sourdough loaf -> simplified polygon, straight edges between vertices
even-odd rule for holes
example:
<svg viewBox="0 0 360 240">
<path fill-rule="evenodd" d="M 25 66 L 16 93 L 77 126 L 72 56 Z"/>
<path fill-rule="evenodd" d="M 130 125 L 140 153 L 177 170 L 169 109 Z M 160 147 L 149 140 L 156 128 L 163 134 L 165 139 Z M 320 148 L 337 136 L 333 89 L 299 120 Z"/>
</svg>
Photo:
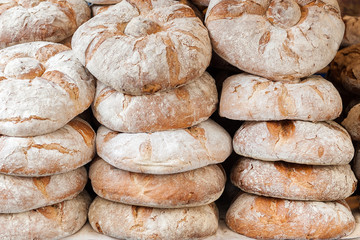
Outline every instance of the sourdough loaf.
<svg viewBox="0 0 360 240">
<path fill-rule="evenodd" d="M 354 141 L 360 141 L 360 104 L 357 104 L 351 108 L 346 117 L 341 123 L 349 133 Z"/>
</svg>

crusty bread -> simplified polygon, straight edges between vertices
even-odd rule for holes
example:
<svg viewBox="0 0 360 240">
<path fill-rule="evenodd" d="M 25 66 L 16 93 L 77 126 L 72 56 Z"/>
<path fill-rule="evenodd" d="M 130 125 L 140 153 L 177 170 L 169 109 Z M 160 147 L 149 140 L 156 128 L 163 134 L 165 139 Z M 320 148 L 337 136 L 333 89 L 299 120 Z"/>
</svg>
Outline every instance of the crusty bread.
<svg viewBox="0 0 360 240">
<path fill-rule="evenodd" d="M 198 207 L 174 209 L 165 209 L 142 207 L 121 204 L 113 202 L 97 197 L 92 203 L 89 210 L 89 221 L 94 230 L 100 233 L 110 236 L 122 239 L 144 240 L 153 239 L 161 239 L 172 240 L 200 238 L 212 235 L 216 233 L 218 226 L 218 212 L 215 203 Z"/>
<path fill-rule="evenodd" d="M 79 230 L 86 222 L 88 209 L 91 201 L 89 195 L 85 192 L 83 192 L 73 199 L 69 200 L 53 205 L 37 209 L 15 214 L 0 214 L 0 222 L 1 226 L 0 233 L 0 239 L 5 240 L 20 240 L 39 239 L 37 240 L 46 239 L 60 239 L 73 234 Z"/>
<path fill-rule="evenodd" d="M 173 208 L 192 207 L 204 205 L 211 203 L 218 199 L 221 195 L 225 187 L 226 177 L 223 168 L 219 165 L 212 165 L 185 172 L 174 174 L 156 175 L 128 172 L 114 167 L 100 158 L 92 163 L 89 172 L 89 176 L 93 188 L 96 194 L 103 198 L 113 201 L 131 205 L 143 206 L 161 208 Z"/>
<path fill-rule="evenodd" d="M 345 24 L 345 32 L 344 37 L 342 43 L 343 46 L 350 46 L 356 44 L 360 44 L 360 16 L 350 16 L 346 15 L 342 17 Z"/>
<path fill-rule="evenodd" d="M 209 64 L 211 57 L 211 45 L 207 30 L 201 21 L 190 7 L 178 1 L 172 0 L 124 0 L 91 19 L 80 27 L 73 36 L 72 45 L 74 52 L 85 67 L 100 81 L 118 91 L 133 95 L 139 95 L 173 88 L 191 81 L 201 76 Z"/>
<path fill-rule="evenodd" d="M 248 121 L 252 120 L 259 121 L 292 119 L 310 121 L 322 121 L 335 119 L 339 116 L 342 110 L 342 103 L 340 95 L 332 83 L 324 79 L 320 76 L 311 76 L 299 82 L 295 83 L 274 82 L 264 78 L 244 73 L 231 76 L 224 81 L 221 96 L 219 110 L 220 116 L 236 120 L 243 120 Z"/>
<path fill-rule="evenodd" d="M 75 118 L 66 125 L 58 130 L 54 132 L 43 135 L 32 137 L 11 137 L 0 135 L 0 173 L 21 176 L 45 176 L 70 171 L 82 166 L 91 161 L 95 154 L 95 132 L 87 122 L 79 118 Z"/>
<path fill-rule="evenodd" d="M 357 104 L 351 108 L 346 117 L 341 123 L 349 133 L 354 141 L 360 141 L 360 104 Z"/>
<path fill-rule="evenodd" d="M 31 42 L 17 45 L 0 50 L 0 134 L 12 136 L 32 136 L 44 134 L 52 132 L 62 127 L 77 115 L 89 107 L 94 98 L 95 88 L 95 80 L 87 71 L 76 58 L 68 47 L 60 44 L 45 42 Z"/>
<path fill-rule="evenodd" d="M 226 160 L 232 152 L 232 140 L 229 134 L 219 125 L 210 119 L 187 129 L 182 129 L 149 133 L 121 133 L 112 131 L 103 126 L 99 127 L 96 141 L 97 151 L 98 155 L 115 167 L 125 170 L 135 172 L 155 174 L 169 174 L 187 171 L 208 165 L 220 163 Z"/>
<path fill-rule="evenodd" d="M 21 43 L 37 41 L 44 41 L 59 42 L 72 35 L 78 27 L 90 18 L 90 10 L 84 0 L 63 0 L 59 1 L 49 0 L 2 0 L 0 8 L 0 49 L 17 44 Z"/>
<path fill-rule="evenodd" d="M 0 190 L 1 194 L 0 203 L 0 213 L 15 213 L 22 212 L 58 203 L 75 197 L 83 190 L 87 182 L 87 172 L 84 166 L 75 170 L 65 173 L 42 177 L 19 177 L 0 174 Z"/>
<path fill-rule="evenodd" d="M 258 1 L 244 0 L 240 1 L 212 0 L 206 14 L 205 23 L 208 28 L 214 51 L 230 63 L 244 71 L 278 81 L 292 81 L 313 74 L 327 66 L 335 56 L 343 37 L 345 27 L 341 17 L 337 0 L 312 1 L 308 0 L 286 0 Z"/>
<path fill-rule="evenodd" d="M 357 184 L 357 180 L 349 164 L 328 166 L 318 166 L 306 165 L 282 162 L 269 162 L 247 158 L 242 158 L 233 166 L 231 174 L 231 182 L 245 192 L 251 193 L 259 195 L 277 198 L 296 200 L 331 201 L 344 199 L 352 195 L 356 189 Z"/>
<path fill-rule="evenodd" d="M 345 129 L 335 122 L 331 121 L 314 123 L 302 121 L 274 121 L 270 122 L 245 122 L 236 133 L 233 140 L 233 146 L 236 153 L 240 155 L 257 159 L 269 161 L 274 161 L 281 160 L 294 163 L 316 165 L 337 165 L 346 164 L 350 162 L 354 155 L 354 148 L 350 137 Z"/>
<path fill-rule="evenodd" d="M 134 96 L 121 93 L 105 85 L 98 81 L 96 91 L 95 100 L 92 106 L 94 115 L 99 122 L 112 130 L 122 132 L 152 132 L 190 127 L 208 119 L 216 109 L 218 98 L 217 91 L 214 79 L 208 73 L 204 73 L 201 77 L 192 82 L 181 87 L 170 90 L 167 92 L 159 92 L 150 95 Z"/>
<path fill-rule="evenodd" d="M 226 214 L 226 224 L 234 231 L 246 236 L 258 239 L 338 239 L 351 233 L 355 228 L 355 220 L 348 205 L 344 200 L 333 202 L 296 201 L 262 197 L 243 193 L 232 204 Z"/>
</svg>

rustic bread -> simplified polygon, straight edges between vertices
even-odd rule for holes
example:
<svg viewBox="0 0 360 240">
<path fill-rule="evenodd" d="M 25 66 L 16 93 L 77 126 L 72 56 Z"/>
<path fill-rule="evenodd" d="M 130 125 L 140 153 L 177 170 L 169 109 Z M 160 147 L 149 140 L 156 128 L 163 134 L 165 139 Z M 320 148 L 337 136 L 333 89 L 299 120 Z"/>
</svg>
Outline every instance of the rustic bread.
<svg viewBox="0 0 360 240">
<path fill-rule="evenodd" d="M 233 141 L 233 146 L 236 153 L 240 155 L 257 159 L 269 161 L 276 161 L 281 160 L 294 163 L 316 165 L 337 165 L 346 164 L 350 162 L 354 155 L 354 148 L 350 137 L 346 130 L 338 124 L 332 121 L 314 123 L 302 121 L 274 121 L 270 122 L 245 122 L 235 134 Z"/>
<path fill-rule="evenodd" d="M 248 121 L 253 120 L 258 121 L 290 119 L 312 121 L 322 121 L 335 119 L 339 116 L 342 110 L 342 103 L 340 95 L 332 83 L 324 79 L 320 76 L 311 76 L 301 81 L 294 83 L 274 82 L 264 78 L 243 73 L 231 76 L 224 81 L 221 96 L 219 110 L 220 116 L 236 120 L 243 120 Z"/>
<path fill-rule="evenodd" d="M 333 202 L 296 201 L 262 197 L 248 194 L 242 194 L 233 202 L 226 214 L 226 223 L 231 230 L 246 236 L 258 239 L 337 239 L 350 234 L 355 228 L 355 220 L 348 205 L 344 200 Z"/>
<path fill-rule="evenodd" d="M 99 158 L 92 163 L 89 172 L 89 176 L 93 188 L 96 194 L 103 198 L 113 201 L 131 205 L 143 206 L 161 208 L 173 208 L 192 207 L 204 205 L 214 202 L 220 197 L 225 187 L 226 177 L 223 168 L 219 165 L 212 165 L 185 172 L 175 174 L 155 175 L 129 172 L 116 168 Z"/>
<path fill-rule="evenodd" d="M 210 119 L 190 128 L 150 133 L 121 133 L 112 131 L 103 126 L 99 127 L 96 141 L 97 151 L 98 155 L 115 167 L 125 170 L 135 172 L 155 174 L 169 174 L 187 171 L 205 166 L 211 164 L 215 164 L 223 162 L 232 152 L 232 139 L 228 133 L 219 125 Z"/>
<path fill-rule="evenodd" d="M 218 226 L 218 213 L 215 203 L 198 207 L 174 209 L 166 209 L 142 207 L 121 204 L 113 202 L 97 197 L 92 203 L 89 210 L 89 221 L 92 227 L 98 232 L 110 236 L 122 239 L 134 239 L 138 240 L 143 239 L 164 239 L 168 240 L 189 239 L 200 238 L 212 235 L 216 233 Z"/>
<path fill-rule="evenodd" d="M 54 132 L 43 135 L 32 137 L 11 137 L 0 135 L 0 173 L 21 176 L 45 176 L 70 171 L 82 166 L 91 161 L 95 154 L 95 132 L 87 122 L 79 118 L 75 118 L 66 125 L 58 130 Z"/>
<path fill-rule="evenodd" d="M 306 0 L 286 0 L 258 1 L 244 0 L 240 1 L 214 0 L 211 1 L 206 14 L 205 23 L 208 28 L 214 51 L 230 63 L 244 71 L 278 81 L 292 81 L 313 74 L 327 66 L 335 56 L 343 37 L 345 27 L 341 17 L 337 1 L 333 0 L 314 1 Z"/>
<path fill-rule="evenodd" d="M 22 212 L 58 203 L 76 197 L 84 188 L 87 181 L 87 172 L 84 166 L 75 170 L 65 173 L 42 177 L 19 177 L 1 174 L 0 175 L 0 190 L 1 194 L 0 203 L 0 213 L 15 213 Z"/>
<path fill-rule="evenodd" d="M 1 225 L 0 234 L 0 239 L 5 240 L 10 240 L 14 239 L 18 240 L 39 239 L 60 239 L 73 234 L 79 230 L 86 223 L 88 208 L 91 201 L 89 196 L 86 192 L 82 192 L 75 198 L 57 204 L 20 213 L 14 214 L 0 214 L 0 221 Z"/>
<path fill-rule="evenodd" d="M 175 0 L 150 0 L 145 2 L 141 0 L 124 0 L 91 19 L 80 27 L 73 35 L 72 46 L 76 55 L 82 63 L 98 80 L 118 91 L 133 95 L 140 95 L 146 93 L 153 93 L 161 90 L 170 89 L 194 80 L 202 75 L 210 62 L 211 56 L 211 45 L 207 30 L 201 21 L 190 7 Z"/>
<path fill-rule="evenodd" d="M 21 43 L 37 41 L 44 41 L 59 42 L 72 35 L 78 27 L 90 18 L 90 10 L 84 0 L 63 0 L 59 1 L 49 0 L 2 0 L 0 8 L 0 49 L 17 44 Z"/>
<path fill-rule="evenodd" d="M 94 79 L 74 56 L 72 51 L 67 47 L 60 44 L 45 42 L 31 42 L 17 45 L 0 50 L 0 134 L 12 136 L 32 136 L 44 134 L 52 132 L 62 127 L 77 115 L 89 107 L 94 97 L 95 89 L 95 83 Z"/>
<path fill-rule="evenodd" d="M 109 128 L 115 131 L 126 132 L 152 132 L 190 127 L 208 119 L 216 109 L 218 98 L 217 91 L 214 79 L 208 73 L 204 73 L 201 77 L 192 82 L 181 87 L 170 90 L 167 92 L 158 92 L 154 94 L 138 96 L 134 96 L 121 93 L 105 85 L 98 81 L 96 91 L 95 100 L 92 106 L 94 115 L 99 122 Z"/>
<path fill-rule="evenodd" d="M 350 46 L 356 44 L 360 44 L 360 16 L 350 16 L 346 15 L 342 17 L 345 24 L 345 32 L 343 40 L 341 45 L 344 46 Z"/>
<path fill-rule="evenodd" d="M 346 118 L 341 123 L 349 133 L 354 141 L 360 141 L 360 104 L 356 104 L 356 105 L 352 107 L 348 113 Z"/>
<path fill-rule="evenodd" d="M 344 199 L 352 195 L 356 189 L 357 184 L 357 180 L 349 164 L 328 166 L 318 166 L 306 165 L 282 162 L 269 162 L 247 158 L 241 158 L 233 167 L 231 174 L 231 182 L 245 192 L 271 197 L 295 200 L 333 201 Z"/>
</svg>

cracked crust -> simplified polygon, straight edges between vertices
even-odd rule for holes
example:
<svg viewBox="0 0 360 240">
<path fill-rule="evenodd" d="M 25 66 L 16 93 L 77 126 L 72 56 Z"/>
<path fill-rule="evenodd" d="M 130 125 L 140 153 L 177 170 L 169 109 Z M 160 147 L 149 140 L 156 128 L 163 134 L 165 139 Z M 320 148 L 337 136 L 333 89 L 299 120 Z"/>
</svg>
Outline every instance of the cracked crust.
<svg viewBox="0 0 360 240">
<path fill-rule="evenodd" d="M 235 200 L 230 207 L 226 215 L 226 223 L 230 229 L 236 232 L 249 237 L 259 239 L 339 239 L 350 234 L 354 231 L 356 222 L 347 203 L 343 200 L 332 202 L 298 201 L 276 199 L 257 196 L 244 193 Z"/>
<path fill-rule="evenodd" d="M 296 83 L 275 82 L 258 76 L 246 74 L 240 74 L 229 77 L 224 81 L 220 100 L 219 111 L 220 116 L 236 120 L 255 121 L 278 120 L 290 119 L 294 120 L 317 121 L 323 121 L 335 119 L 341 114 L 342 108 L 342 101 L 339 93 L 331 82 L 324 79 L 320 76 L 311 76 L 303 80 Z"/>
<path fill-rule="evenodd" d="M 198 207 L 173 209 L 168 209 L 141 207 L 121 204 L 113 202 L 97 197 L 90 206 L 89 213 L 89 221 L 94 230 L 103 234 L 117 238 L 134 240 L 163 239 L 172 240 L 202 238 L 216 234 L 218 226 L 218 211 L 214 203 Z M 116 219 L 126 219 L 126 221 L 116 221 Z M 113 218 L 108 218 L 110 214 Z"/>
<path fill-rule="evenodd" d="M 69 48 L 63 45 L 49 42 L 32 42 L 17 45 L 0 50 L 0 134 L 11 136 L 34 136 L 49 133 L 55 131 L 63 126 L 76 116 L 88 108 L 93 100 L 95 91 L 95 80 L 80 63 Z"/>
<path fill-rule="evenodd" d="M 14 45 L 27 42 L 42 41 L 59 42 L 71 36 L 80 25 L 90 19 L 90 10 L 85 1 L 81 0 L 2 0 L 0 4 L 0 49 Z"/>
<path fill-rule="evenodd" d="M 234 151 L 240 155 L 266 161 L 283 161 L 301 164 L 320 165 L 337 165 L 348 164 L 352 159 L 354 155 L 354 148 L 350 136 L 345 129 L 338 124 L 332 121 L 314 123 L 302 121 L 278 121 L 276 122 L 245 122 L 235 134 L 233 141 Z"/>
<path fill-rule="evenodd" d="M 73 50 L 81 62 L 98 80 L 120 92 L 133 95 L 139 95 L 152 93 L 162 90 L 167 90 L 188 83 L 201 76 L 210 63 L 211 55 L 211 45 L 207 30 L 201 21 L 190 7 L 177 1 L 171 0 L 150 0 L 146 1 L 134 0 L 124 0 L 105 11 L 97 15 L 84 24 L 75 32 L 72 42 Z"/>
<path fill-rule="evenodd" d="M 121 133 L 112 131 L 103 126 L 99 127 L 96 142 L 98 155 L 115 167 L 132 172 L 155 174 L 170 174 L 187 171 L 202 167 L 207 165 L 221 163 L 232 153 L 232 140 L 229 134 L 220 125 L 209 119 L 208 120 L 187 129 L 180 129 L 169 131 L 163 131 L 151 133 Z"/>
<path fill-rule="evenodd" d="M 311 75 L 327 66 L 335 56 L 343 37 L 345 27 L 341 17 L 337 0 L 259 0 L 255 1 L 247 0 L 212 0 L 206 14 L 205 23 L 208 28 L 214 51 L 228 62 L 244 71 L 278 81 L 295 81 L 300 78 Z"/>
<path fill-rule="evenodd" d="M 282 162 L 269 162 L 242 157 L 237 162 L 232 168 L 231 177 L 231 182 L 245 192 L 270 197 L 294 200 L 332 201 L 344 199 L 350 196 L 356 190 L 357 182 L 356 178 L 349 164 L 328 166 L 318 166 L 297 164 Z"/>
</svg>

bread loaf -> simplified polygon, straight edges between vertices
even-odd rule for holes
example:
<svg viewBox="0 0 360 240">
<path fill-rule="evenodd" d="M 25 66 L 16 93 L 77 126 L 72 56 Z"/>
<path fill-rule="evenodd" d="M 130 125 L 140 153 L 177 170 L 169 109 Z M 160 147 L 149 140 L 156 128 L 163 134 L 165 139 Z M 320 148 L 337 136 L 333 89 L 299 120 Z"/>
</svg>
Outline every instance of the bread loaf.
<svg viewBox="0 0 360 240">
<path fill-rule="evenodd" d="M 352 195 L 356 189 L 357 181 L 355 176 L 349 164 L 329 166 L 318 166 L 306 165 L 282 162 L 269 162 L 247 158 L 240 158 L 238 162 L 233 166 L 231 174 L 231 182 L 245 192 L 271 197 L 296 200 L 331 201 L 344 199 Z"/>
<path fill-rule="evenodd" d="M 342 110 L 342 103 L 340 95 L 334 86 L 328 81 L 319 76 L 311 76 L 303 80 L 296 83 L 290 83 L 274 82 L 264 78 L 247 74 L 239 74 L 229 77 L 224 81 L 222 91 L 220 102 L 219 111 L 220 116 L 236 120 L 254 121 L 279 120 L 289 119 L 311 121 L 322 121 L 335 119 L 339 116 Z"/>
<path fill-rule="evenodd" d="M 360 141 L 360 104 L 357 104 L 351 108 L 346 117 L 341 123 L 349 133 L 354 141 Z"/>
<path fill-rule="evenodd" d="M 72 44 L 75 53 L 84 66 L 100 81 L 118 91 L 133 95 L 139 95 L 173 88 L 191 81 L 201 76 L 209 64 L 211 57 L 211 45 L 207 30 L 201 21 L 190 7 L 175 0 L 151 0 L 145 2 L 141 0 L 124 0 L 91 19 L 80 27 L 74 34 Z"/>
<path fill-rule="evenodd" d="M 198 207 L 174 209 L 165 209 L 142 207 L 121 204 L 113 202 L 97 197 L 92 203 L 89 210 L 89 221 L 91 225 L 97 232 L 120 239 L 134 239 L 138 240 L 143 239 L 165 239 L 169 240 L 190 239 L 207 237 L 216 233 L 218 226 L 218 213 L 215 203 Z"/>
<path fill-rule="evenodd" d="M 79 230 L 85 223 L 87 218 L 87 213 L 90 202 L 90 197 L 85 191 L 73 199 L 69 200 L 53 205 L 25 212 L 14 214 L 0 214 L 0 221 L 1 225 L 0 234 L 0 239 L 5 240 L 10 240 L 14 239 L 18 240 L 39 239 L 60 239 L 73 234 Z"/>
<path fill-rule="evenodd" d="M 159 92 L 150 95 L 134 96 L 121 93 L 105 85 L 98 81 L 95 98 L 92 108 L 94 115 L 99 122 L 112 130 L 122 132 L 152 132 L 190 127 L 206 120 L 210 117 L 215 110 L 218 102 L 217 91 L 214 79 L 208 73 L 204 73 L 201 77 L 192 82 L 181 87 L 164 92 Z"/>
<path fill-rule="evenodd" d="M 236 153 L 244 156 L 267 161 L 276 161 L 281 160 L 294 163 L 316 165 L 340 165 L 349 163 L 352 159 L 354 155 L 354 148 L 350 137 L 346 130 L 338 124 L 332 121 L 314 123 L 302 121 L 272 121 L 270 122 L 245 122 L 236 133 L 233 140 L 233 146 Z"/>
<path fill-rule="evenodd" d="M 17 44 L 21 43 L 39 41 L 44 41 L 59 42 L 72 35 L 78 27 L 90 18 L 90 10 L 84 0 L 62 0 L 58 1 L 50 0 L 2 0 L 0 8 L 0 49 Z"/>
<path fill-rule="evenodd" d="M 0 134 L 12 136 L 31 136 L 40 135 L 52 132 L 62 127 L 77 115 L 89 107 L 94 97 L 95 89 L 95 83 L 94 79 L 74 56 L 72 51 L 64 45 L 46 42 L 31 42 L 17 45 L 0 50 Z"/>
<path fill-rule="evenodd" d="M 351 234 L 355 228 L 355 220 L 348 205 L 344 200 L 333 202 L 295 201 L 263 197 L 247 194 L 242 194 L 233 202 L 226 215 L 226 224 L 234 231 L 246 236 L 258 239 L 338 239 L 344 236 Z"/>
<path fill-rule="evenodd" d="M 97 145 L 97 152 L 99 156 L 112 165 L 118 168 L 129 171 L 135 172 L 155 174 L 169 174 L 187 171 L 202 167 L 211 164 L 216 164 L 225 161 L 232 151 L 232 140 L 229 134 L 219 125 L 210 119 L 190 128 L 150 133 L 121 133 L 112 131 L 103 126 L 99 127 L 96 141 Z"/>
<path fill-rule="evenodd" d="M 293 81 L 313 74 L 327 66 L 335 56 L 343 37 L 345 27 L 341 17 L 337 1 L 331 0 L 314 1 L 308 0 L 264 0 L 256 1 L 246 0 L 240 1 L 214 0 L 210 2 L 206 15 L 205 23 L 208 28 L 214 51 L 230 63 L 244 71 L 278 81 Z"/>
<path fill-rule="evenodd" d="M 345 15 L 343 18 L 343 20 L 345 24 L 345 32 L 344 37 L 342 43 L 343 46 L 350 46 L 356 44 L 360 44 L 360 16 L 351 16 Z"/>
</svg>

